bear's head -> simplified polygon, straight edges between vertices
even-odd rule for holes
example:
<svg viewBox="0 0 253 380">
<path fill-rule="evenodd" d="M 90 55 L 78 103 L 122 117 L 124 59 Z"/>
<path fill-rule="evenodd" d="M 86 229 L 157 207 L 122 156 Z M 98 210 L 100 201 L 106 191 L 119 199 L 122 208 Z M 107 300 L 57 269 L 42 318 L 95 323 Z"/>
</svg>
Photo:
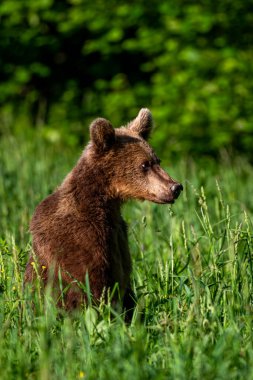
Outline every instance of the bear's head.
<svg viewBox="0 0 253 380">
<path fill-rule="evenodd" d="M 101 175 L 106 176 L 106 182 L 108 185 L 107 193 L 112 198 L 122 200 L 126 200 L 132 198 L 151 201 L 159 204 L 173 203 L 178 197 L 183 189 L 182 185 L 173 179 L 161 168 L 159 159 L 147 142 L 153 125 L 151 112 L 147 109 L 141 109 L 137 117 L 126 126 L 114 129 L 109 121 L 103 118 L 99 118 L 93 121 L 90 127 L 90 131 L 91 143 L 89 147 L 92 154 L 92 160 L 97 167 L 101 167 Z"/>
</svg>

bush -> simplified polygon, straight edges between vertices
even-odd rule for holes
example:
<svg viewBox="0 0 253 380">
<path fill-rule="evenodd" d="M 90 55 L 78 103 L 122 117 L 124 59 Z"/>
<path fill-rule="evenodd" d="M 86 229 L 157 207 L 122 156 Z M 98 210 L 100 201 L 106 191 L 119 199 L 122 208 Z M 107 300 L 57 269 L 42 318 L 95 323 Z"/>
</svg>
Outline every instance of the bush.
<svg viewBox="0 0 253 380">
<path fill-rule="evenodd" d="M 198 155 L 209 154 L 214 155 L 224 147 L 246 153 L 252 159 L 253 109 L 252 43 L 253 1 L 242 2 L 225 0 L 214 4 L 212 0 L 200 1 L 148 1 L 138 0 L 131 4 L 112 0 L 109 8 L 107 2 L 99 0 L 91 2 L 84 0 L 43 0 L 36 2 L 25 0 L 2 0 L 0 7 L 1 26 L 0 37 L 1 60 L 0 65 L 0 110 L 3 122 L 2 133 L 15 125 L 26 129 L 28 124 L 44 126 L 46 136 L 75 144 L 87 137 L 87 125 L 91 119 L 99 115 L 109 118 L 116 126 L 134 117 L 139 108 L 145 106 L 150 107 L 159 126 L 153 142 L 162 155 L 178 155 L 184 152 Z"/>
</svg>

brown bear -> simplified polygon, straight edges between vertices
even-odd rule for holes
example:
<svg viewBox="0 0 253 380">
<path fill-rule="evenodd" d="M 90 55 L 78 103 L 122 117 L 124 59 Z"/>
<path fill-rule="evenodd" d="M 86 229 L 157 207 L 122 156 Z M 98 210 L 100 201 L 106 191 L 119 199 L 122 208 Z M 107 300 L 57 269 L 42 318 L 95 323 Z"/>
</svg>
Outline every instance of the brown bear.
<svg viewBox="0 0 253 380">
<path fill-rule="evenodd" d="M 131 198 L 150 201 L 161 204 L 173 203 L 183 189 L 182 185 L 170 177 L 160 166 L 160 161 L 150 146 L 147 141 L 152 128 L 152 117 L 149 109 L 141 109 L 137 117 L 126 126 L 114 129 L 109 121 L 102 118 L 95 119 L 90 126 L 90 141 L 73 170 L 66 177 L 61 185 L 50 195 L 37 206 L 31 222 L 30 229 L 33 239 L 33 252 L 27 265 L 25 276 L 25 282 L 31 282 L 37 275 L 34 271 L 38 272 L 45 285 L 52 276 L 53 288 L 59 289 L 59 272 L 62 286 L 65 290 L 60 302 L 62 306 L 68 310 L 73 309 L 86 302 L 86 294 L 81 284 L 86 284 L 88 279 L 93 301 L 97 302 L 117 285 L 118 291 L 113 295 L 116 302 L 121 299 L 125 310 L 134 308 L 134 297 L 130 285 L 131 262 L 128 244 L 127 228 L 120 211 L 122 203 Z M 34 263 L 34 255 L 38 265 L 36 270 Z"/>
</svg>

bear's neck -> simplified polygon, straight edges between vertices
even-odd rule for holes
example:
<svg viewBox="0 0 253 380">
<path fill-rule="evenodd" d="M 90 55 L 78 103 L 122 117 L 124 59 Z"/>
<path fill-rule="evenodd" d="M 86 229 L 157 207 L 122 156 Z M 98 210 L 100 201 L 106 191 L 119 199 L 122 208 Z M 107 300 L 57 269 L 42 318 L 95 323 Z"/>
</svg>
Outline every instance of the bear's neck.
<svg viewBox="0 0 253 380">
<path fill-rule="evenodd" d="M 110 185 L 108 181 L 108 177 L 103 173 L 103 168 L 96 166 L 90 167 L 84 160 L 80 160 L 77 165 L 69 174 L 63 182 L 60 188 L 64 195 L 73 199 L 79 211 L 83 213 L 92 211 L 93 210 L 99 213 L 104 213 L 109 215 L 120 216 L 120 210 L 123 200 L 115 197 L 110 190 Z"/>
</svg>

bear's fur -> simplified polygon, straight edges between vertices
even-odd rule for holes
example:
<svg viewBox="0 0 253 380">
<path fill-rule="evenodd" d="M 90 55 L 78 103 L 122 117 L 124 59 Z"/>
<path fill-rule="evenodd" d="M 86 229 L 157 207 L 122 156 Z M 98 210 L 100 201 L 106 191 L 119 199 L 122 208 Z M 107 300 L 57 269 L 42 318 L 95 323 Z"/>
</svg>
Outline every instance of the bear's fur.
<svg viewBox="0 0 253 380">
<path fill-rule="evenodd" d="M 179 196 L 182 186 L 172 179 L 160 166 L 160 161 L 147 142 L 152 126 L 152 117 L 149 109 L 141 109 L 137 117 L 125 127 L 114 129 L 108 120 L 97 118 L 90 126 L 90 141 L 73 170 L 68 174 L 61 185 L 50 195 L 37 206 L 31 222 L 30 229 L 33 239 L 33 253 L 27 265 L 25 276 L 25 282 L 31 282 L 36 276 L 33 256 L 35 254 L 39 273 L 46 286 L 51 275 L 54 289 L 58 289 L 59 279 L 59 272 L 63 287 L 67 288 L 61 304 L 70 311 L 86 301 L 85 293 L 79 283 L 85 284 L 88 276 L 90 287 L 94 302 L 99 301 L 102 295 L 106 295 L 117 282 L 119 291 L 113 298 L 121 298 L 125 309 L 131 309 L 134 305 L 133 296 L 130 283 L 131 261 L 129 250 L 126 225 L 121 215 L 120 210 L 122 203 L 130 198 L 150 201 L 162 204 L 171 203 Z"/>
</svg>

